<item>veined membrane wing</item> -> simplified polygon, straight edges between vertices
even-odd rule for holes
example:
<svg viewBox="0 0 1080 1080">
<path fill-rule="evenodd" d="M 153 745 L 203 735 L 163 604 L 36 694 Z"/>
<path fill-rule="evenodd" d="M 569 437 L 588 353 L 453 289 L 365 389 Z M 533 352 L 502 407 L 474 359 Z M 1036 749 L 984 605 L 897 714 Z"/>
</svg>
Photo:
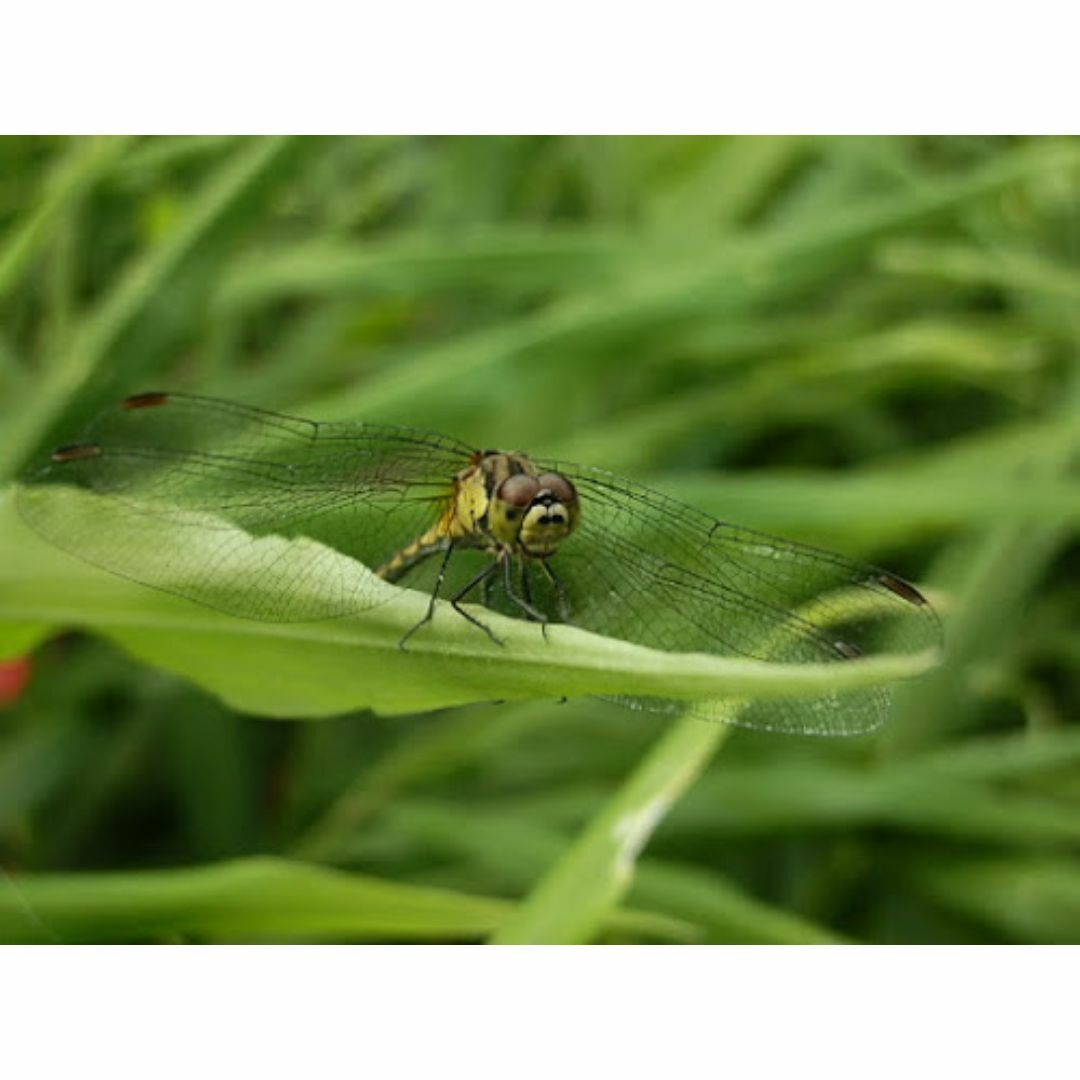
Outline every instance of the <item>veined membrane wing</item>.
<svg viewBox="0 0 1080 1080">
<path fill-rule="evenodd" d="M 829 552 L 724 522 L 634 482 L 597 469 L 559 462 L 544 462 L 541 467 L 563 474 L 575 484 L 582 506 L 581 526 L 553 559 L 566 593 L 567 621 L 586 629 L 658 649 L 716 654 L 792 664 L 845 662 L 879 653 L 918 653 L 940 649 L 943 634 L 937 614 L 914 586 L 887 571 Z M 671 709 L 766 729 L 831 734 L 858 734 L 881 725 L 890 705 L 888 687 L 875 686 L 812 699 L 778 699 L 753 703 L 733 715 L 730 702 L 671 703 Z M 656 701 L 622 699 L 628 705 L 656 709 Z"/>
<path fill-rule="evenodd" d="M 409 543 L 438 516 L 448 497 L 451 479 L 473 451 L 463 443 L 424 431 L 359 423 L 319 423 L 203 397 L 158 393 L 136 395 L 99 416 L 73 445 L 56 450 L 48 463 L 25 478 L 18 497 L 23 519 L 53 544 L 109 571 L 242 617 L 281 622 L 319 620 L 361 611 L 384 599 L 387 593 L 361 575 L 342 573 L 335 551 L 375 567 L 390 549 Z M 78 502 L 50 500 L 44 488 L 55 484 L 79 488 L 95 498 Z M 286 553 L 268 537 L 308 537 L 327 546 Z"/>
<path fill-rule="evenodd" d="M 894 575 L 831 553 L 725 523 L 626 479 L 581 465 L 535 462 L 524 454 L 476 450 L 457 440 L 416 429 L 359 423 L 320 423 L 201 397 L 151 392 L 134 396 L 100 416 L 75 444 L 61 448 L 20 487 L 19 508 L 31 527 L 59 547 L 120 575 L 240 616 L 269 621 L 310 621 L 364 611 L 394 594 L 388 585 L 356 570 L 341 554 L 414 588 L 488 606 L 499 613 L 557 621 L 653 648 L 796 664 L 848 662 L 878 652 L 919 652 L 941 645 L 939 620 L 916 588 Z M 877 727 L 889 712 L 888 688 L 878 686 L 806 699 L 693 703 L 621 698 L 626 704 L 787 731 L 850 735 Z M 507 533 L 512 515 L 531 517 L 536 529 L 557 528 L 558 542 L 538 540 L 530 550 L 524 523 Z M 85 499 L 50 500 L 47 489 L 54 484 L 81 489 Z M 309 538 L 317 544 L 282 545 L 277 537 Z"/>
</svg>

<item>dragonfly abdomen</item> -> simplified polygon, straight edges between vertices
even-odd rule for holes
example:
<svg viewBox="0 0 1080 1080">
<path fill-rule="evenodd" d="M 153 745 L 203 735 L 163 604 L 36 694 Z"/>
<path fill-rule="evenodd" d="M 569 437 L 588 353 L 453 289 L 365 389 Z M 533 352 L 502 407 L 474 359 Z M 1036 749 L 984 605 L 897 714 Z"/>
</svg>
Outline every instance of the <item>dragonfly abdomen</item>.
<svg viewBox="0 0 1080 1080">
<path fill-rule="evenodd" d="M 377 576 L 391 583 L 395 582 L 416 565 L 436 553 L 444 552 L 451 542 L 451 538 L 447 534 L 441 522 L 415 541 L 397 552 L 389 559 L 376 569 Z"/>
</svg>

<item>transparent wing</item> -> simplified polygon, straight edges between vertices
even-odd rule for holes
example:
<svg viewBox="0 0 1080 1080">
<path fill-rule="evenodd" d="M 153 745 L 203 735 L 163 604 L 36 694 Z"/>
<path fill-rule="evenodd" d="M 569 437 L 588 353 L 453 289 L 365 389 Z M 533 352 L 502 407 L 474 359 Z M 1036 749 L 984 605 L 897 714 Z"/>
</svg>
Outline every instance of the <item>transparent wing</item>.
<svg viewBox="0 0 1080 1080">
<path fill-rule="evenodd" d="M 240 616 L 269 621 L 301 621 L 329 618 L 370 607 L 388 595 L 363 575 L 349 573 L 336 551 L 374 568 L 433 524 L 449 493 L 452 476 L 467 463 L 472 449 L 454 440 L 413 429 L 361 424 L 323 424 L 212 399 L 176 394 L 141 394 L 100 415 L 87 429 L 80 443 L 54 452 L 49 462 L 23 478 L 18 501 L 26 522 L 51 543 L 111 572 Z M 309 537 L 327 546 L 286 553 L 271 537 Z M 53 484 L 80 489 L 91 498 L 49 498 Z"/>
<path fill-rule="evenodd" d="M 727 524 L 647 488 L 599 470 L 557 462 L 544 465 L 569 477 L 577 487 L 582 509 L 581 523 L 550 563 L 565 587 L 566 621 L 592 631 L 664 650 L 708 653 L 789 663 L 840 663 L 881 652 L 912 653 L 941 646 L 942 630 L 933 609 L 913 586 L 888 572 L 824 551 Z M 756 702 L 733 715 L 731 703 L 662 703 L 648 698 L 624 702 L 640 707 L 676 711 L 768 729 L 825 734 L 854 734 L 872 730 L 885 720 L 889 706 L 888 688 L 874 687 L 811 699 L 779 699 Z M 544 606 L 554 612 L 559 599 L 549 587 Z"/>
<path fill-rule="evenodd" d="M 323 424 L 206 398 L 146 393 L 127 400 L 94 421 L 79 444 L 60 449 L 22 481 L 18 505 L 25 520 L 49 542 L 109 571 L 234 614 L 268 621 L 306 621 L 363 610 L 391 595 L 337 553 L 375 568 L 430 527 L 450 495 L 450 480 L 474 454 L 467 445 L 434 433 L 379 425 Z M 886 572 L 815 549 L 723 523 L 655 492 L 599 470 L 551 462 L 578 486 L 583 522 L 551 561 L 565 591 L 562 597 L 533 567 L 532 596 L 538 606 L 583 628 L 656 648 L 790 662 L 844 662 L 880 651 L 913 652 L 941 645 L 938 617 L 913 586 Z M 809 699 L 757 702 L 734 713 L 730 702 L 683 703 L 622 698 L 627 704 L 788 731 L 846 734 L 872 730 L 888 715 L 888 691 L 879 687 Z M 497 588 L 486 602 L 507 614 L 521 614 Z M 281 545 L 276 537 L 308 537 L 324 546 Z M 79 498 L 50 498 L 54 485 L 78 489 Z M 476 551 L 463 553 L 462 570 L 483 557 Z"/>
</svg>

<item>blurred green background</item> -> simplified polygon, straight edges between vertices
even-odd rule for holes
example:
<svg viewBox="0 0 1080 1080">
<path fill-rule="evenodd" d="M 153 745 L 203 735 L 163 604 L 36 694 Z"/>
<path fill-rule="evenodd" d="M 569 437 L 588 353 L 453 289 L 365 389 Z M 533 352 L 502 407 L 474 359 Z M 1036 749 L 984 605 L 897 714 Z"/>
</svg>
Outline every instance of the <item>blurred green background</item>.
<svg viewBox="0 0 1080 1080">
<path fill-rule="evenodd" d="M 24 602 L 29 541 L 6 509 L 0 564 L 0 941 L 58 941 L 611 941 L 670 942 L 1080 942 L 1080 619 L 1075 528 L 1080 519 L 1080 147 L 1075 140 L 991 138 L 282 138 L 0 139 L 0 467 L 10 479 L 40 447 L 65 439 L 115 397 L 142 389 L 184 389 L 310 416 L 399 422 L 622 471 L 725 518 L 872 560 L 925 585 L 946 617 L 948 663 L 899 693 L 890 725 L 871 739 L 815 740 L 682 724 L 590 700 L 483 706 L 392 719 L 367 713 L 314 722 L 242 716 L 178 677 L 142 664 L 99 635 L 72 632 Z"/>
</svg>

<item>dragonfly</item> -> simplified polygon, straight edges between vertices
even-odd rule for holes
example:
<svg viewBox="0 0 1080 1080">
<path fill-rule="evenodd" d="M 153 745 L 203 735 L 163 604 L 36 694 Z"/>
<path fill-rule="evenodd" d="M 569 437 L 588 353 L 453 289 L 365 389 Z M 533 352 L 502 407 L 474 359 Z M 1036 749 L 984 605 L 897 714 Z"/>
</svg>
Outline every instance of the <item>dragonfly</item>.
<svg viewBox="0 0 1080 1080">
<path fill-rule="evenodd" d="M 722 521 L 652 489 L 597 468 L 533 457 L 520 451 L 481 450 L 443 434 L 405 427 L 357 422 L 323 423 L 212 398 L 171 392 L 145 392 L 128 397 L 97 417 L 74 443 L 57 448 L 23 477 L 17 501 L 24 520 L 46 540 L 98 567 L 237 616 L 272 622 L 308 622 L 357 614 L 385 601 L 390 589 L 372 589 L 371 576 L 341 572 L 341 555 L 365 564 L 384 582 L 423 591 L 429 598 L 425 616 L 402 638 L 409 649 L 444 599 L 495 646 L 503 644 L 485 611 L 535 622 L 543 633 L 559 622 L 655 649 L 790 663 L 849 663 L 876 653 L 912 653 L 941 648 L 941 621 L 917 586 L 888 571 L 834 553 Z M 616 697 L 625 705 L 787 732 L 847 735 L 871 731 L 885 721 L 890 707 L 889 687 L 876 686 L 806 698 L 777 698 L 733 708 L 730 703 Z M 66 500 L 47 497 L 54 485 L 82 489 L 99 507 L 89 525 Z M 285 560 L 267 537 L 307 538 L 303 561 Z"/>
</svg>

